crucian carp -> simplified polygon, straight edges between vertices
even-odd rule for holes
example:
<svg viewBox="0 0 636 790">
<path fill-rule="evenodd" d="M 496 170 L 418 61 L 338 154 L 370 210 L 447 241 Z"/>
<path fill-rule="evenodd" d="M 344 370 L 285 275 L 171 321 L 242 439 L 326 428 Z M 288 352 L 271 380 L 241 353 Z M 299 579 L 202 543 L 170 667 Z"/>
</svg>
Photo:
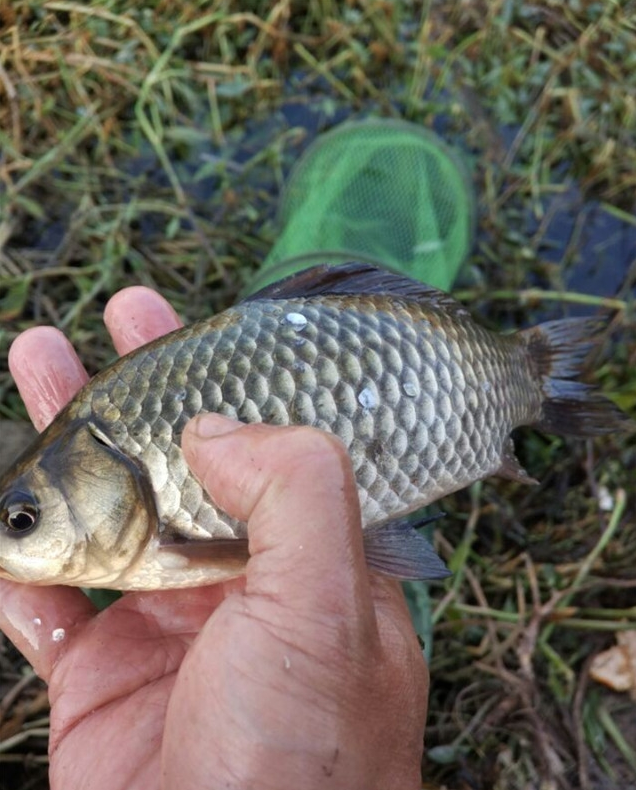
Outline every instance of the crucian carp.
<svg viewBox="0 0 636 790">
<path fill-rule="evenodd" d="M 578 378 L 600 322 L 589 318 L 554 321 L 510 334 L 497 334 L 478 325 L 463 306 L 441 290 L 356 262 L 336 267 L 315 267 L 268 288 L 216 316 L 177 330 L 123 357 L 94 377 L 73 399 L 0 482 L 0 576 L 33 584 L 64 584 L 132 589 L 182 587 L 211 583 L 241 574 L 247 559 L 246 525 L 217 510 L 187 466 L 179 445 L 185 422 L 202 411 L 221 413 L 244 422 L 313 426 L 337 435 L 349 451 L 358 485 L 368 563 L 374 569 L 402 578 L 440 578 L 448 571 L 405 515 L 493 473 L 532 483 L 515 457 L 510 431 L 525 424 L 544 431 L 586 437 L 629 428 L 632 422 L 614 404 Z"/>
</svg>

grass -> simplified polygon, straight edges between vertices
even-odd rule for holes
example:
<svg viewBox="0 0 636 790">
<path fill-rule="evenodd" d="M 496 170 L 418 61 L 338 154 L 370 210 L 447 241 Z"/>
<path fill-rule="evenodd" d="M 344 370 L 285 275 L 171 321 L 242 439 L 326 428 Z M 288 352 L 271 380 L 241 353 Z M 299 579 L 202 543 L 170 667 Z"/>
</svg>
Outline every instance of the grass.
<svg viewBox="0 0 636 790">
<path fill-rule="evenodd" d="M 456 291 L 489 326 L 509 328 L 580 311 L 608 313 L 614 331 L 598 351 L 593 376 L 624 408 L 636 407 L 634 192 L 636 184 L 636 10 L 631 2 L 464 2 L 285 0 L 152 2 L 138 8 L 117 0 L 95 3 L 0 1 L 0 416 L 16 420 L 26 416 L 6 369 L 7 348 L 16 334 L 34 323 L 54 323 L 65 330 L 92 372 L 114 356 L 100 318 L 107 298 L 132 281 L 157 287 L 189 321 L 231 304 L 276 240 L 275 210 L 288 169 L 317 134 L 347 117 L 400 116 L 440 131 L 467 152 L 480 201 L 478 242 Z M 566 790 L 636 787 L 634 703 L 593 683 L 586 674 L 591 656 L 613 644 L 616 631 L 635 628 L 636 527 L 633 438 L 577 442 L 525 432 L 516 437 L 519 456 L 541 485 L 532 489 L 491 479 L 444 501 L 448 517 L 435 538 L 455 573 L 446 586 L 432 588 L 432 688 L 424 772 L 427 787 Z M 0 787 L 45 787 L 46 704 L 41 689 L 6 642 L 0 648 Z M 427 598 L 420 589 L 416 605 L 422 630 L 427 626 Z"/>
</svg>

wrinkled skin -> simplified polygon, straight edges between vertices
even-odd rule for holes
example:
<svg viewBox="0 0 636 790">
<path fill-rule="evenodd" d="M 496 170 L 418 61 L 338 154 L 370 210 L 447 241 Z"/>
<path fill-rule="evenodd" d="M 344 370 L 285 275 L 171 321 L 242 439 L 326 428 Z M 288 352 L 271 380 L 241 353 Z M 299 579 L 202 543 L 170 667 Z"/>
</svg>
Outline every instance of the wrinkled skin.
<svg viewBox="0 0 636 790">
<path fill-rule="evenodd" d="M 0 581 L 0 626 L 48 683 L 51 703 L 50 773 L 52 790 L 129 790 L 225 788 L 269 790 L 345 789 L 412 790 L 421 786 L 419 772 L 429 678 L 398 584 L 368 573 L 363 556 L 359 511 L 351 465 L 338 440 L 310 429 L 245 426 L 209 414 L 189 424 L 182 443 L 189 462 L 218 505 L 248 523 L 251 558 L 244 579 L 201 589 L 129 594 L 100 614 L 78 589 L 60 587 L 36 588 Z M 68 342 L 55 329 L 37 328 L 20 335 L 11 349 L 10 366 L 37 429 L 42 429 L 88 377 Z M 118 352 L 123 353 L 178 326 L 178 317 L 160 297 L 145 288 L 131 288 L 119 293 L 109 304 L 104 317 Z M 64 628 L 64 639 L 53 641 L 53 630 Z"/>
</svg>

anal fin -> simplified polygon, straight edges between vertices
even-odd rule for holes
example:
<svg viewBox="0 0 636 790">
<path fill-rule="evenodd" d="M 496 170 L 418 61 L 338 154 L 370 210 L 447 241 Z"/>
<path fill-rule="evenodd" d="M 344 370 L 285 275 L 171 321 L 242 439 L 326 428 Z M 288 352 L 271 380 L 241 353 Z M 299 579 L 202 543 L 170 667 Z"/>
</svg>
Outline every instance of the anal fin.
<svg viewBox="0 0 636 790">
<path fill-rule="evenodd" d="M 538 485 L 539 481 L 529 475 L 526 470 L 522 467 L 514 452 L 514 444 L 511 438 L 508 438 L 504 444 L 502 455 L 502 464 L 495 474 L 503 478 L 526 484 L 534 485 Z"/>
<path fill-rule="evenodd" d="M 364 530 L 364 546 L 367 563 L 370 568 L 388 576 L 402 580 L 415 580 L 428 581 L 446 578 L 451 573 L 429 542 L 416 529 L 436 520 L 443 514 L 431 517 L 409 516 L 379 523 Z"/>
</svg>

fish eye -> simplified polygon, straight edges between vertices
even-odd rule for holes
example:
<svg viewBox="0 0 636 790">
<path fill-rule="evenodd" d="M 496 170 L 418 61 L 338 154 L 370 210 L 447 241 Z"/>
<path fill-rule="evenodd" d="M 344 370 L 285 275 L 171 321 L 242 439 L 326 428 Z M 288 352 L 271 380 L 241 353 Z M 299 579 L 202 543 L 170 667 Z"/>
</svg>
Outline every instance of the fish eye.
<svg viewBox="0 0 636 790">
<path fill-rule="evenodd" d="M 31 532 L 37 526 L 40 511 L 36 499 L 32 494 L 20 491 L 9 493 L 0 503 L 0 523 L 7 535 L 14 537 L 21 537 Z"/>
</svg>

